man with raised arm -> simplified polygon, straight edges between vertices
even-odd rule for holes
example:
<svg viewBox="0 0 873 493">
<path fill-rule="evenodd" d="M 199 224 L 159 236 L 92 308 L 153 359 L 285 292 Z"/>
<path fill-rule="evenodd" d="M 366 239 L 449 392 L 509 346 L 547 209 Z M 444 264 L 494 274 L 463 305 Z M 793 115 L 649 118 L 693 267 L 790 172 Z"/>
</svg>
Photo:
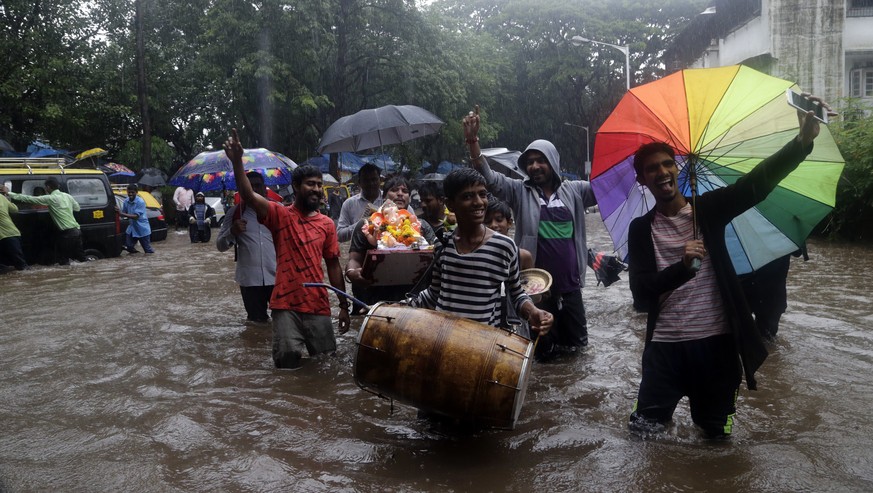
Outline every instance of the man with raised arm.
<svg viewBox="0 0 873 493">
<path fill-rule="evenodd" d="M 479 109 L 477 105 L 463 120 L 465 140 L 469 148 L 471 164 L 485 177 L 489 191 L 510 206 L 515 216 L 515 242 L 519 248 L 531 252 L 536 267 L 550 272 L 553 280 L 549 298 L 542 303 L 543 307 L 555 316 L 554 326 L 544 339 L 539 341 L 537 347 L 537 359 L 550 360 L 561 351 L 574 351 L 588 344 L 587 320 L 581 292 L 587 266 L 587 253 L 585 219 L 585 209 L 597 204 L 589 181 L 562 181 L 559 155 L 554 145 L 546 140 L 537 140 L 531 143 L 518 159 L 518 165 L 529 176 L 526 180 L 512 178 L 493 172 L 481 152 L 478 136 L 480 125 Z"/>
<path fill-rule="evenodd" d="M 321 283 L 324 279 L 320 258 L 325 260 L 330 285 L 340 290 L 345 290 L 340 261 L 340 252 L 334 224 L 330 218 L 319 213 L 322 195 L 322 173 L 316 167 L 304 166 L 296 168 L 291 176 L 295 202 L 289 206 L 270 201 L 255 192 L 245 173 L 242 161 L 243 149 L 235 128 L 223 146 L 232 164 L 242 200 L 257 213 L 258 221 L 266 226 L 273 234 L 277 263 L 275 284 L 270 301 L 273 321 L 273 334 L 272 353 L 276 368 L 300 368 L 304 349 L 310 356 L 336 351 L 336 340 L 331 321 L 329 297 L 325 289 L 304 287 L 303 283 Z M 349 327 L 348 301 L 340 299 L 339 331 L 344 334 Z"/>
<path fill-rule="evenodd" d="M 812 152 L 814 141 L 821 128 L 811 112 L 799 114 L 800 127 L 799 134 L 778 151 L 731 184 L 702 194 L 693 203 L 681 193 L 678 180 L 679 172 L 674 149 L 667 143 L 653 142 L 642 145 L 635 153 L 633 163 L 638 183 L 648 188 L 655 200 L 654 209 L 630 222 L 628 234 L 629 284 L 636 304 L 648 309 L 646 342 L 642 358 L 642 376 L 637 398 L 629 419 L 629 426 L 632 431 L 644 434 L 660 431 L 670 420 L 679 401 L 687 395 L 692 420 L 711 439 L 731 436 L 736 408 L 736 401 L 743 372 L 749 389 L 756 389 L 755 373 L 768 354 L 753 320 L 726 246 L 725 228 L 733 219 L 762 201 Z M 819 98 L 810 97 L 829 109 Z M 699 238 L 693 233 L 699 228 Z"/>
</svg>

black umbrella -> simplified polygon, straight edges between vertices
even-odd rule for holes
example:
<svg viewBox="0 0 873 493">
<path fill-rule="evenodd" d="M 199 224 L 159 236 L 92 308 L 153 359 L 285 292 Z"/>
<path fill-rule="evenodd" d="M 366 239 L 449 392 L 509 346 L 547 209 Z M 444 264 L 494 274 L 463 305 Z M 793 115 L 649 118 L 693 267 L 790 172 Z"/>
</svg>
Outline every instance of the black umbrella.
<svg viewBox="0 0 873 493">
<path fill-rule="evenodd" d="M 145 168 L 136 175 L 136 183 L 147 186 L 156 187 L 167 185 L 167 176 L 165 172 L 156 168 Z"/>
<path fill-rule="evenodd" d="M 620 279 L 619 274 L 628 269 L 627 265 L 621 262 L 617 257 L 600 252 L 595 253 L 592 249 L 588 249 L 588 266 L 592 268 L 598 283 L 598 285 L 602 283 L 606 288 Z"/>
<path fill-rule="evenodd" d="M 492 170 L 501 173 L 511 178 L 528 179 L 524 171 L 520 169 L 517 163 L 518 158 L 521 154 L 521 151 L 514 151 L 504 148 L 489 148 L 481 150 L 481 154 L 485 157 Z"/>
<path fill-rule="evenodd" d="M 439 173 L 428 173 L 417 180 L 420 181 L 434 181 L 441 182 L 445 179 L 446 175 Z"/>
<path fill-rule="evenodd" d="M 396 106 L 389 105 L 377 108 L 362 110 L 354 114 L 340 118 L 325 131 L 318 148 L 318 153 L 328 153 L 349 151 L 354 152 L 400 143 L 431 134 L 437 133 L 444 122 L 425 109 L 411 105 Z"/>
</svg>

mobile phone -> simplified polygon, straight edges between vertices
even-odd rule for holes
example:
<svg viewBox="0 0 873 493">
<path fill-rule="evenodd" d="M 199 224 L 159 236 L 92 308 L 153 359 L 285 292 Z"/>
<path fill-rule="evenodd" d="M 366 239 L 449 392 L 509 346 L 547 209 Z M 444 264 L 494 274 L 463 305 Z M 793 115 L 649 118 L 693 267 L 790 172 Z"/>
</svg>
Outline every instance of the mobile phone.
<svg viewBox="0 0 873 493">
<path fill-rule="evenodd" d="M 814 117 L 823 123 L 828 124 L 828 117 L 827 112 L 823 106 L 787 88 L 786 93 L 788 104 L 804 112 L 810 111 L 814 111 Z"/>
</svg>

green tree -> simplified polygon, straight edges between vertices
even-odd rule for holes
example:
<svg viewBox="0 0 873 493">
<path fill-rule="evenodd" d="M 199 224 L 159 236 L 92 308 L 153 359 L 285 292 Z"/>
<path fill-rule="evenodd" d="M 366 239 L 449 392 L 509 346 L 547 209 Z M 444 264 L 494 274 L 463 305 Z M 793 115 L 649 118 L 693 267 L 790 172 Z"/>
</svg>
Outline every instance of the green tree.
<svg viewBox="0 0 873 493">
<path fill-rule="evenodd" d="M 98 35 L 102 23 L 90 16 L 90 4 L 83 0 L 61 0 L 50 2 L 37 2 L 21 0 L 5 0 L 0 7 L 0 49 L 4 63 L 0 76 L 0 128 L 17 148 L 22 148 L 34 138 L 41 137 L 59 145 L 76 147 L 81 142 L 83 148 L 93 143 L 99 133 L 90 127 L 93 123 L 88 117 L 106 105 L 98 93 L 94 93 L 90 72 L 91 64 L 104 45 Z"/>
<path fill-rule="evenodd" d="M 562 151 L 564 169 L 579 172 L 587 150 L 584 131 L 562 124 L 566 122 L 589 127 L 592 135 L 625 93 L 625 57 L 613 48 L 590 44 L 575 46 L 568 40 L 576 35 L 596 40 L 630 47 L 633 86 L 664 75 L 660 56 L 680 26 L 699 10 L 703 2 L 696 0 L 671 0 L 663 2 L 574 0 L 520 0 L 499 2 L 494 0 L 444 0 L 433 4 L 432 8 L 455 20 L 460 31 L 487 34 L 496 40 L 487 57 L 498 57 L 496 100 L 486 124 L 496 125 L 501 130 L 496 140 L 487 142 L 520 150 L 535 138 L 549 138 Z"/>
<path fill-rule="evenodd" d="M 119 151 L 115 153 L 114 158 L 118 162 L 127 166 L 134 171 L 138 171 L 146 167 L 154 167 L 170 173 L 172 164 L 176 158 L 176 152 L 167 142 L 160 138 L 156 137 L 152 137 L 149 144 L 150 154 L 147 160 L 143 159 L 143 150 L 142 139 L 133 139 L 128 141 Z"/>
<path fill-rule="evenodd" d="M 829 128 L 832 132 L 846 163 L 838 188 L 836 198 L 836 205 L 829 222 L 825 226 L 824 231 L 834 236 L 851 240 L 870 240 L 873 236 L 873 108 L 856 99 L 848 99 L 843 106 L 841 119 L 832 123 Z"/>
</svg>

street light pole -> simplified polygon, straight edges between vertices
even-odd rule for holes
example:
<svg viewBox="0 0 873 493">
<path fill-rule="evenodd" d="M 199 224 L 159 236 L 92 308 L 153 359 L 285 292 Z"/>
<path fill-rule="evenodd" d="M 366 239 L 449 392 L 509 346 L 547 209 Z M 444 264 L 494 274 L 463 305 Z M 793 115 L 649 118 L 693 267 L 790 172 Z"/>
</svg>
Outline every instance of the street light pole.
<svg viewBox="0 0 873 493">
<path fill-rule="evenodd" d="M 590 143 L 589 128 L 586 126 L 577 125 L 569 122 L 564 122 L 564 125 L 584 129 L 586 133 L 586 160 L 584 164 L 584 171 L 586 176 L 586 180 L 589 178 L 591 170 L 590 149 Z"/>
<path fill-rule="evenodd" d="M 631 82 L 631 77 L 629 55 L 629 45 L 618 45 L 604 42 L 596 41 L 576 35 L 569 39 L 574 46 L 580 46 L 585 43 L 589 43 L 608 46 L 616 49 L 620 51 L 625 55 L 626 61 L 626 89 L 629 90 Z"/>
</svg>

